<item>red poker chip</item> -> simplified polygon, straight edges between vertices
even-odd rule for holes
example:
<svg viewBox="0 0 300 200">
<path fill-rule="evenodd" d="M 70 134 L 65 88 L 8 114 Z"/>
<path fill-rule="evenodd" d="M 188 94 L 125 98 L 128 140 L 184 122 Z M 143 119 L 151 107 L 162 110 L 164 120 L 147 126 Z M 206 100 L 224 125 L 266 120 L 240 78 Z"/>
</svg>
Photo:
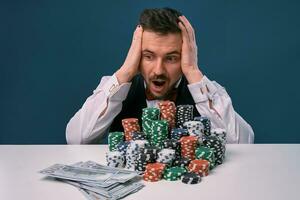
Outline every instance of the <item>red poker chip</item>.
<svg viewBox="0 0 300 200">
<path fill-rule="evenodd" d="M 158 181 L 160 180 L 163 174 L 164 168 L 165 170 L 166 165 L 161 163 L 148 163 L 146 166 L 145 172 L 143 176 L 143 178 L 145 181 L 149 181 L 153 182 Z"/>
<path fill-rule="evenodd" d="M 210 165 L 209 161 L 200 159 L 196 159 L 191 161 L 188 167 L 189 172 L 193 172 L 199 174 L 201 176 L 207 176 L 209 172 L 209 165 Z"/>
<path fill-rule="evenodd" d="M 138 119 L 136 118 L 127 118 L 122 120 L 122 125 L 124 129 L 124 132 L 125 140 L 128 141 L 132 140 L 132 133 L 135 132 L 140 131 L 140 127 L 138 121 Z"/>
<path fill-rule="evenodd" d="M 168 122 L 169 130 L 170 130 L 175 127 L 176 123 L 175 121 L 176 115 L 176 106 L 174 102 L 170 101 L 166 100 L 168 101 L 162 101 L 158 103 L 158 106 L 160 110 L 160 117 L 162 120 L 166 120 Z"/>
</svg>

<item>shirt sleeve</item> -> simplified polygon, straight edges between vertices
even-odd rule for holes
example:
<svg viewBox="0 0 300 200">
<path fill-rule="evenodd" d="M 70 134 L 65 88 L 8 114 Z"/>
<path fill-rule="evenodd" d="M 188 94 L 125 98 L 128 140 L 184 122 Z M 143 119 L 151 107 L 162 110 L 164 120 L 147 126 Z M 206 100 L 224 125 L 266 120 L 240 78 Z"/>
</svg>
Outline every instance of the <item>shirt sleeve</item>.
<svg viewBox="0 0 300 200">
<path fill-rule="evenodd" d="M 249 124 L 237 113 L 235 111 L 233 107 L 232 102 L 230 97 L 224 88 L 215 81 L 210 81 L 205 75 L 200 82 L 189 84 L 188 87 L 195 102 L 196 107 L 199 113 L 202 115 L 210 118 L 212 126 L 212 128 L 222 128 L 226 130 L 227 134 L 227 143 L 254 143 L 254 134 L 253 130 Z M 211 105 L 209 104 L 211 100 Z"/>
<path fill-rule="evenodd" d="M 89 96 L 81 108 L 70 120 L 67 125 L 66 130 L 66 139 L 68 144 L 84 144 L 93 143 L 101 138 L 107 130 L 115 117 L 122 109 L 122 103 L 126 98 L 131 85 L 131 83 L 124 83 L 120 86 L 117 79 L 115 75 L 111 76 L 105 76 L 101 79 L 100 83 L 91 96 Z"/>
</svg>

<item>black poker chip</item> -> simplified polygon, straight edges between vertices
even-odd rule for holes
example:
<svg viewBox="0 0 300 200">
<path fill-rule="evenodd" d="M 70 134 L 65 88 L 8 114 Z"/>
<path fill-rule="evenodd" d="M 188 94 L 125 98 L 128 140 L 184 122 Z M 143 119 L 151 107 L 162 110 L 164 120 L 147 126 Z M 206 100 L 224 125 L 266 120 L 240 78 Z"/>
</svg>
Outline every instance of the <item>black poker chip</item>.
<svg viewBox="0 0 300 200">
<path fill-rule="evenodd" d="M 184 174 L 183 175 L 181 179 L 182 182 L 186 184 L 196 184 L 201 182 L 201 176 L 195 173 L 191 172 L 188 172 Z"/>
<path fill-rule="evenodd" d="M 188 167 L 189 163 L 190 163 L 191 159 L 182 157 L 182 158 L 177 159 L 173 162 L 173 166 L 186 167 Z"/>
<path fill-rule="evenodd" d="M 163 147 L 165 148 L 176 149 L 180 144 L 180 142 L 178 140 L 174 139 L 168 139 L 163 142 Z"/>
<path fill-rule="evenodd" d="M 183 128 L 183 125 L 185 122 L 193 120 L 193 105 L 178 105 L 176 109 L 176 126 L 179 128 Z"/>
<path fill-rule="evenodd" d="M 204 146 L 209 148 L 213 150 L 214 151 L 214 155 L 216 159 L 216 164 L 218 165 L 222 164 L 225 158 L 225 154 L 226 148 L 225 144 L 219 137 L 215 136 L 211 136 L 207 137 L 204 137 L 203 144 Z"/>
<path fill-rule="evenodd" d="M 146 162 L 150 163 L 155 162 L 157 158 L 157 154 L 150 153 L 146 153 L 140 152 L 137 159 L 143 161 L 141 162 Z"/>
<path fill-rule="evenodd" d="M 146 140 L 147 138 L 145 133 L 143 132 L 133 132 L 132 135 L 132 140 Z"/>
<path fill-rule="evenodd" d="M 151 154 L 157 154 L 160 149 L 161 148 L 159 148 L 155 146 L 145 146 L 145 148 L 141 149 L 141 153 L 142 152 L 146 154 L 148 153 Z"/>
</svg>

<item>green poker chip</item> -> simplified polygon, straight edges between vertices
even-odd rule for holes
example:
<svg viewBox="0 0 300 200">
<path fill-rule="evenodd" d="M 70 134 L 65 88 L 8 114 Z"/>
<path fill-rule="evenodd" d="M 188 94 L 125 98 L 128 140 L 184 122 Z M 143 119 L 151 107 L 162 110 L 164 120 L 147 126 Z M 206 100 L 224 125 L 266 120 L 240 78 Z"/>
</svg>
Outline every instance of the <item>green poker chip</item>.
<svg viewBox="0 0 300 200">
<path fill-rule="evenodd" d="M 202 159 L 206 160 L 210 162 L 210 169 L 213 169 L 214 168 L 216 164 L 215 165 L 216 160 L 215 157 L 214 150 L 210 148 L 201 146 L 202 147 L 198 147 L 195 151 L 195 155 L 197 159 Z"/>
<path fill-rule="evenodd" d="M 117 150 L 117 146 L 120 142 L 124 140 L 124 133 L 122 132 L 110 132 L 108 136 L 108 141 L 109 151 L 115 151 Z"/>
<path fill-rule="evenodd" d="M 181 179 L 182 175 L 186 173 L 187 171 L 184 167 L 180 167 L 176 166 L 175 167 L 171 167 L 166 169 L 164 172 L 163 177 L 165 180 L 172 181 L 176 181 Z"/>
<path fill-rule="evenodd" d="M 151 129 L 151 133 L 149 139 L 151 145 L 161 148 L 163 148 L 163 144 L 166 139 L 167 139 L 168 135 L 168 122 L 164 120 L 153 120 L 152 123 Z"/>
</svg>

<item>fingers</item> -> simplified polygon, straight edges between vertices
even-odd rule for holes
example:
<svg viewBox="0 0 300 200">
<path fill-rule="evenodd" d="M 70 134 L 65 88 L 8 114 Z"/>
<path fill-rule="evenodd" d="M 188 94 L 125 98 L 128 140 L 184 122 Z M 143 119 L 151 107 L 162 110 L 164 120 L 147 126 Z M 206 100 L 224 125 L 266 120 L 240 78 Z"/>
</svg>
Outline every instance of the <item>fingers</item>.
<svg viewBox="0 0 300 200">
<path fill-rule="evenodd" d="M 143 31 L 142 26 L 138 25 L 135 30 L 133 34 L 132 42 L 129 50 L 129 54 L 128 55 L 135 57 L 139 54 L 141 53 L 142 39 L 142 35 Z"/>
<path fill-rule="evenodd" d="M 137 41 L 140 42 L 142 38 L 143 29 L 141 25 L 138 25 L 135 30 L 133 36 L 133 42 Z"/>
<path fill-rule="evenodd" d="M 131 66 L 133 66 L 138 67 L 140 60 L 142 48 L 142 39 L 143 29 L 141 25 L 138 25 L 135 30 L 133 36 L 132 40 L 132 44 L 131 44 L 125 63 L 126 61 L 126 65 Z"/>
<path fill-rule="evenodd" d="M 178 24 L 180 29 L 181 29 L 182 36 L 183 42 L 184 43 L 188 43 L 190 40 L 186 29 L 182 22 L 180 21 Z"/>
<path fill-rule="evenodd" d="M 195 35 L 194 30 L 192 26 L 185 16 L 179 16 L 179 19 L 183 24 L 185 28 L 186 29 L 180 29 L 183 30 L 185 32 L 187 32 L 187 36 L 189 37 L 190 41 L 195 41 Z"/>
<path fill-rule="evenodd" d="M 138 25 L 135 30 L 133 34 L 132 41 L 131 45 L 127 54 L 127 56 L 122 66 L 118 72 L 117 73 L 117 77 L 119 82 L 121 83 L 130 81 L 133 77 L 135 75 L 138 73 L 139 69 L 140 60 L 141 56 L 142 38 L 143 30 L 142 26 Z"/>
</svg>

